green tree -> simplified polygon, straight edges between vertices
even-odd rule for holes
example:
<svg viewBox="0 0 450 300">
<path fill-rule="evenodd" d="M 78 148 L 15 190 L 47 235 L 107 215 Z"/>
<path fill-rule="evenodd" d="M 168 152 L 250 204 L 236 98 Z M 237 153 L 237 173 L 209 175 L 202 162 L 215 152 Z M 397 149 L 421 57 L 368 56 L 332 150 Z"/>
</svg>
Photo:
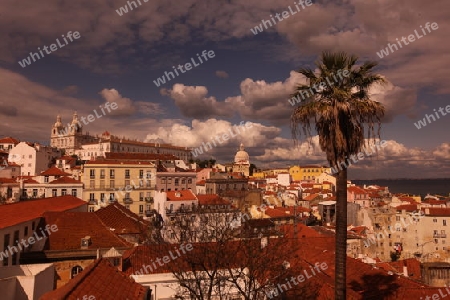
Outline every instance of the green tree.
<svg viewBox="0 0 450 300">
<path fill-rule="evenodd" d="M 382 84 L 386 82 L 380 75 L 372 73 L 372 69 L 376 66 L 378 62 L 368 61 L 359 66 L 356 65 L 358 57 L 344 52 L 323 52 L 320 58 L 316 63 L 318 70 L 317 75 L 312 69 L 302 68 L 296 72 L 305 76 L 307 80 L 307 85 L 299 85 L 291 96 L 296 98 L 307 96 L 305 100 L 295 108 L 291 116 L 291 125 L 294 141 L 298 140 L 303 134 L 311 138 L 311 123 L 315 123 L 315 129 L 319 137 L 320 149 L 325 152 L 327 160 L 331 167 L 346 166 L 337 172 L 336 237 L 335 278 L 335 300 L 346 300 L 346 262 L 347 218 L 347 172 L 345 159 L 360 152 L 369 142 L 374 142 L 379 136 L 379 131 L 385 111 L 384 106 L 380 103 L 370 99 L 368 91 L 371 86 L 378 83 Z M 367 127 L 367 143 L 365 137 L 365 127 Z M 374 129 L 377 124 L 378 130 Z M 314 87 L 315 92 L 311 93 Z"/>
</svg>

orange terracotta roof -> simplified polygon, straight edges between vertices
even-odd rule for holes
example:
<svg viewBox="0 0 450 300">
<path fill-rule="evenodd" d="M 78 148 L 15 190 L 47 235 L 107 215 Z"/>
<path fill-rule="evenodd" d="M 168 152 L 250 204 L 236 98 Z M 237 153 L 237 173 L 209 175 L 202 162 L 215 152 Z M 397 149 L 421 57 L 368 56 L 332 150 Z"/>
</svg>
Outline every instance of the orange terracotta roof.
<svg viewBox="0 0 450 300">
<path fill-rule="evenodd" d="M 313 193 L 315 194 L 310 194 L 310 195 L 302 199 L 304 201 L 311 201 L 317 198 L 318 197 L 320 197 L 321 198 L 319 194 L 317 193 Z"/>
<path fill-rule="evenodd" d="M 39 175 L 44 176 L 70 176 L 71 174 L 64 172 L 56 167 L 54 166 L 52 166 L 52 167 L 40 173 L 42 174 Z"/>
<path fill-rule="evenodd" d="M 46 212 L 43 216 L 45 219 L 46 224 L 57 225 L 58 230 L 50 235 L 46 244 L 46 250 L 54 251 L 59 250 L 80 250 L 80 243 L 81 239 L 87 236 L 91 236 L 91 243 L 87 249 L 108 248 L 114 247 L 117 248 L 128 248 L 133 245 L 121 239 L 111 230 L 106 226 L 96 214 L 88 212 Z"/>
<path fill-rule="evenodd" d="M 64 176 L 50 182 L 49 184 L 65 184 L 70 183 L 81 184 L 81 181 L 70 177 Z"/>
<path fill-rule="evenodd" d="M 197 200 L 196 196 L 195 196 L 191 190 L 183 190 L 181 191 L 168 191 L 166 192 L 168 201 L 182 201 Z"/>
<path fill-rule="evenodd" d="M 408 197 L 399 197 L 398 196 L 399 200 L 406 202 L 409 202 L 410 204 L 414 204 L 418 202 L 413 199 L 414 198 Z"/>
<path fill-rule="evenodd" d="M 122 234 L 139 234 L 144 232 L 148 226 L 148 222 L 141 217 L 132 212 L 119 203 L 115 202 L 114 204 L 109 205 L 94 212 L 107 227 L 114 229 L 114 233 L 119 235 Z"/>
<path fill-rule="evenodd" d="M 53 291 L 46 293 L 39 300 L 70 300 L 83 299 L 84 296 L 93 296 L 97 299 L 128 299 L 145 300 L 150 288 L 137 284 L 133 279 L 121 272 L 117 268 L 112 266 L 107 259 L 98 259 L 82 271 L 82 272 L 72 279 L 65 285 Z"/>
<path fill-rule="evenodd" d="M 201 180 L 197 182 L 196 185 L 202 186 L 206 184 L 206 181 L 205 180 Z"/>
<path fill-rule="evenodd" d="M 417 204 L 406 204 L 404 205 L 400 205 L 395 208 L 398 211 L 407 210 L 405 211 L 412 212 L 418 209 L 418 208 Z"/>
<path fill-rule="evenodd" d="M 357 194 L 363 194 L 367 195 L 368 193 L 363 189 L 357 186 L 351 186 L 347 188 L 347 192 Z"/>
<path fill-rule="evenodd" d="M 14 178 L 0 178 L 0 184 L 5 183 L 18 183 L 16 179 Z"/>
<path fill-rule="evenodd" d="M 67 211 L 85 206 L 87 211 L 86 202 L 80 199 L 70 195 L 65 195 L 63 196 L 46 198 L 34 200 L 21 201 L 10 204 L 0 205 L 0 215 L 2 216 L 0 219 L 0 228 L 4 228 L 8 227 L 41 217 L 47 211 L 60 212 Z"/>
<path fill-rule="evenodd" d="M 422 207 L 421 209 L 426 215 L 435 216 L 450 216 L 450 208 L 426 207 Z M 426 212 L 428 211 L 429 213 Z"/>
<path fill-rule="evenodd" d="M 196 196 L 198 200 L 199 205 L 229 205 L 231 204 L 230 201 L 224 199 L 219 196 L 220 195 L 214 194 L 197 194 Z"/>
<path fill-rule="evenodd" d="M 444 205 L 446 204 L 445 201 L 433 199 L 434 198 L 426 198 L 426 199 L 422 201 L 422 203 L 426 203 L 432 205 Z"/>
<path fill-rule="evenodd" d="M 39 182 L 34 179 L 30 178 L 27 178 L 23 179 L 24 184 L 25 183 L 34 184 L 39 184 Z"/>
<path fill-rule="evenodd" d="M 3 137 L 5 138 L 0 138 L 0 144 L 15 144 L 15 145 L 19 143 L 20 143 L 20 141 L 11 137 Z"/>
</svg>

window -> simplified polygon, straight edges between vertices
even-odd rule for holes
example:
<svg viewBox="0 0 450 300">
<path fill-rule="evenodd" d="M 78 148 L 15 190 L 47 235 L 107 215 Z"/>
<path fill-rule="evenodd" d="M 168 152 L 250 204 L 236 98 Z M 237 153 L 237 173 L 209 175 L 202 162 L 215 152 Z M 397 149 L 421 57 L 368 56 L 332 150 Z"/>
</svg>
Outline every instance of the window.
<svg viewBox="0 0 450 300">
<path fill-rule="evenodd" d="M 174 181 L 175 186 L 179 186 L 179 180 L 177 177 Z"/>
<path fill-rule="evenodd" d="M 32 195 L 34 196 L 32 197 L 37 197 L 38 191 L 37 189 L 33 189 Z"/>
<path fill-rule="evenodd" d="M 44 182 L 47 183 L 49 182 L 49 176 L 44 176 Z"/>
<path fill-rule="evenodd" d="M 139 170 L 139 179 L 143 179 L 143 175 L 144 171 L 143 170 Z"/>
<path fill-rule="evenodd" d="M 161 181 L 162 184 L 165 184 L 166 182 L 166 178 L 162 178 Z"/>
<path fill-rule="evenodd" d="M 114 193 L 110 193 L 109 198 L 110 201 L 114 201 L 115 200 L 114 195 Z"/>
<path fill-rule="evenodd" d="M 105 198 L 105 193 L 100 193 L 100 198 L 101 202 L 104 202 Z"/>
<path fill-rule="evenodd" d="M 185 178 L 184 178 L 182 179 L 181 180 L 181 184 L 183 184 L 183 186 L 186 182 Z"/>
<path fill-rule="evenodd" d="M 114 180 L 110 180 L 110 188 L 114 188 L 115 186 L 115 181 Z"/>
<path fill-rule="evenodd" d="M 57 189 L 52 189 L 52 196 L 55 197 L 57 196 Z"/>
<path fill-rule="evenodd" d="M 67 189 L 62 189 L 61 191 L 61 195 L 66 195 L 67 193 Z"/>
<path fill-rule="evenodd" d="M 26 237 L 28 234 L 28 226 L 26 226 L 24 230 L 24 236 Z"/>
<path fill-rule="evenodd" d="M 437 219 L 435 217 L 433 220 L 434 223 L 437 223 Z"/>
<path fill-rule="evenodd" d="M 77 189 L 72 189 L 71 194 L 73 195 L 71 196 L 77 197 Z"/>
<path fill-rule="evenodd" d="M 94 207 L 89 207 L 89 212 L 94 212 Z"/>
<path fill-rule="evenodd" d="M 130 178 L 130 171 L 131 170 L 127 169 L 125 171 L 125 178 L 128 179 Z"/>
<path fill-rule="evenodd" d="M 95 169 L 91 169 L 90 172 L 90 178 L 95 178 Z"/>
<path fill-rule="evenodd" d="M 115 170 L 114 169 L 110 169 L 110 177 L 111 179 L 115 178 Z"/>
<path fill-rule="evenodd" d="M 72 268 L 71 271 L 71 278 L 73 278 L 84 270 L 83 269 L 81 266 L 76 266 Z"/>
<path fill-rule="evenodd" d="M 103 179 L 105 178 L 105 171 L 106 170 L 102 169 L 100 171 L 100 178 Z"/>
<path fill-rule="evenodd" d="M 139 205 L 139 213 L 143 213 L 144 207 L 143 205 Z"/>
<path fill-rule="evenodd" d="M 95 198 L 95 194 L 94 193 L 90 193 L 89 195 L 89 199 L 92 200 L 96 199 Z"/>
<path fill-rule="evenodd" d="M 139 201 L 143 201 L 144 199 L 144 192 L 140 192 L 139 195 Z"/>
<path fill-rule="evenodd" d="M 131 188 L 130 184 L 130 180 L 125 180 L 125 189 L 127 189 Z"/>
<path fill-rule="evenodd" d="M 94 187 L 95 189 L 95 180 L 90 180 L 89 188 L 93 189 Z"/>
<path fill-rule="evenodd" d="M 443 222 L 443 226 L 446 226 L 446 220 L 444 218 Z"/>
<path fill-rule="evenodd" d="M 188 180 L 188 184 L 192 184 L 192 179 L 190 177 Z"/>
</svg>

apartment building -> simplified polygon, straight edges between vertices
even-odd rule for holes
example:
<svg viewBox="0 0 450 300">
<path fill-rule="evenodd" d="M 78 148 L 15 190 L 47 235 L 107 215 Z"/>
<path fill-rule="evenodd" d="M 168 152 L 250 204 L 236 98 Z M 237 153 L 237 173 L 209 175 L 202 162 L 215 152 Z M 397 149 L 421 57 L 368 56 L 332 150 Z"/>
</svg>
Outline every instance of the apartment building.
<svg viewBox="0 0 450 300">
<path fill-rule="evenodd" d="M 3 151 L 8 152 L 18 144 L 20 143 L 20 141 L 11 137 L 3 137 L 5 138 L 0 138 L 0 151 Z"/>
<path fill-rule="evenodd" d="M 9 151 L 9 161 L 13 161 L 21 166 L 21 176 L 34 176 L 39 174 L 43 171 L 50 167 L 52 163 L 56 158 L 61 156 L 61 152 L 55 148 L 50 147 L 41 145 L 36 143 L 34 144 L 23 142 L 21 142 L 18 144 Z"/>
<path fill-rule="evenodd" d="M 89 211 L 95 211 L 117 201 L 124 206 L 139 216 L 144 216 L 146 212 L 153 208 L 153 199 L 156 186 L 156 166 L 151 162 L 139 161 L 101 160 L 89 161 L 84 164 L 81 178 L 84 185 L 83 200 L 89 202 Z"/>
<path fill-rule="evenodd" d="M 450 240 L 447 235 L 450 231 L 450 208 L 430 207 L 423 207 L 421 208 L 414 204 L 396 206 L 396 209 L 387 209 L 382 212 L 373 213 L 374 225 L 373 235 L 369 235 L 365 243 L 367 249 L 369 247 L 369 254 L 386 261 L 391 260 L 393 254 L 404 259 L 414 257 L 418 258 L 423 262 L 450 262 Z"/>
<path fill-rule="evenodd" d="M 289 168 L 289 174 L 291 174 L 293 181 L 308 180 L 314 180 L 318 177 L 323 173 L 330 173 L 331 171 L 332 170 L 328 167 L 316 165 L 307 165 L 303 166 L 293 166 Z"/>
<path fill-rule="evenodd" d="M 213 194 L 196 195 L 190 190 L 178 191 L 156 192 L 155 199 L 155 209 L 163 222 L 162 235 L 165 240 L 172 242 L 180 242 L 184 241 L 197 242 L 213 241 L 221 229 L 233 227 L 232 222 L 239 223 L 240 227 L 241 213 L 238 209 L 233 207 L 230 201 L 224 199 L 217 195 Z"/>
<path fill-rule="evenodd" d="M 21 200 L 49 197 L 54 197 L 67 195 L 71 195 L 75 197 L 81 197 L 83 190 L 83 183 L 79 180 L 72 178 L 71 174 L 64 172 L 56 167 L 54 166 L 42 172 L 38 176 L 21 178 L 19 181 L 21 190 Z"/>
<path fill-rule="evenodd" d="M 230 191 L 248 191 L 248 179 L 242 176 L 231 173 L 214 173 L 211 177 L 205 181 L 206 194 L 217 194 L 222 195 Z"/>
<path fill-rule="evenodd" d="M 174 164 L 170 162 L 166 162 L 166 163 L 158 165 L 157 169 L 156 178 L 156 189 L 161 192 L 162 191 L 170 191 L 189 190 L 196 191 L 196 183 L 197 173 L 193 170 L 189 170 L 178 168 Z"/>
</svg>

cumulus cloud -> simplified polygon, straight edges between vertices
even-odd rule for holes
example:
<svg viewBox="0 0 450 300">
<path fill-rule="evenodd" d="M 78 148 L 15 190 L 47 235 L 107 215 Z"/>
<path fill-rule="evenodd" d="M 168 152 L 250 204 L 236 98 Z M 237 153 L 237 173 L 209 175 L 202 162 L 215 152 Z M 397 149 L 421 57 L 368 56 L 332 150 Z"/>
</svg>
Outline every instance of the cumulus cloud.
<svg viewBox="0 0 450 300">
<path fill-rule="evenodd" d="M 215 116 L 229 117 L 233 115 L 232 107 L 228 103 L 220 102 L 214 97 L 207 97 L 208 91 L 206 87 L 202 86 L 186 86 L 183 84 L 175 84 L 172 89 L 161 89 L 161 94 L 170 96 L 181 111 L 184 116 L 194 118 L 204 119 Z"/>
<path fill-rule="evenodd" d="M 127 116 L 135 114 L 137 112 L 144 114 L 150 115 L 154 115 L 161 114 L 162 110 L 160 104 L 140 101 L 133 101 L 129 98 L 122 97 L 120 93 L 115 89 L 103 89 L 99 94 L 107 101 L 111 103 L 116 102 L 119 107 L 115 110 L 111 111 L 110 115 L 117 116 Z"/>
</svg>

